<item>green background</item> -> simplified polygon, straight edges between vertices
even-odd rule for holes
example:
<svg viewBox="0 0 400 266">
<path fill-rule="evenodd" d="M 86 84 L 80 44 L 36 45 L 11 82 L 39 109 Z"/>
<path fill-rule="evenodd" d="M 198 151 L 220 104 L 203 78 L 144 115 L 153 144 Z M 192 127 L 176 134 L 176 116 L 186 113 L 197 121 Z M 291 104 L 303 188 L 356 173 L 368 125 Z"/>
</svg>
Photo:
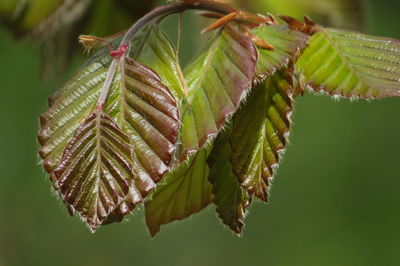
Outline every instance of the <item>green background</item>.
<svg viewBox="0 0 400 266">
<path fill-rule="evenodd" d="M 43 83 L 40 79 L 40 59 L 38 47 L 25 43 L 15 43 L 9 34 L 1 28 L 0 33 L 0 256 L 0 266 L 19 265 L 27 266 L 66 265 L 88 266 L 119 265 L 211 266 L 218 265 L 270 265 L 274 266 L 321 265 L 361 266 L 372 265 L 400 265 L 400 99 L 390 99 L 350 102 L 346 100 L 335 101 L 326 96 L 306 95 L 297 99 L 294 118 L 294 128 L 286 155 L 274 184 L 270 204 L 256 203 L 250 209 L 243 237 L 238 237 L 222 226 L 213 210 L 213 206 L 183 222 L 174 223 L 164 227 L 155 239 L 151 239 L 145 226 L 142 210 L 136 211 L 127 222 L 104 227 L 93 234 L 76 218 L 70 218 L 61 203 L 50 189 L 50 184 L 38 161 L 36 135 L 38 128 L 38 116 L 46 109 L 47 97 L 67 79 L 82 60 L 78 59 L 70 70 L 51 82 Z M 400 38 L 399 19 L 400 2 L 396 0 L 377 0 L 368 2 L 368 33 Z"/>
</svg>

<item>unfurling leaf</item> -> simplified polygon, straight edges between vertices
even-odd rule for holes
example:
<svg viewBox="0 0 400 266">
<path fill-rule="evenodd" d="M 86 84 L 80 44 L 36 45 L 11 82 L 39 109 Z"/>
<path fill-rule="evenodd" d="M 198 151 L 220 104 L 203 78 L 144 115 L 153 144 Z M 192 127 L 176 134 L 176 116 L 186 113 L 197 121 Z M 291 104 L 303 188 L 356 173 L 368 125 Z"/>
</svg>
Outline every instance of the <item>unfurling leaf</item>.
<svg viewBox="0 0 400 266">
<path fill-rule="evenodd" d="M 123 132 L 109 116 L 101 111 L 96 110 L 84 121 L 78 129 L 66 148 L 59 165 L 54 171 L 54 175 L 57 180 L 55 184 L 65 202 L 69 204 L 72 209 L 77 211 L 86 221 L 93 231 L 107 218 L 107 216 L 123 202 L 128 200 L 133 205 L 141 202 L 142 198 L 136 183 L 139 176 L 134 174 L 133 165 L 133 151 L 130 138 Z"/>
<path fill-rule="evenodd" d="M 253 89 L 246 102 L 233 117 L 228 130 L 218 136 L 208 161 L 210 168 L 210 180 L 213 184 L 214 201 L 217 206 L 217 211 L 224 223 L 231 227 L 236 233 L 240 233 L 245 212 L 244 208 L 248 205 L 253 195 L 267 202 L 269 183 L 273 178 L 282 154 L 285 149 L 290 129 L 290 116 L 292 112 L 292 97 L 293 89 L 290 76 L 283 72 L 279 71 L 259 85 Z"/>
<path fill-rule="evenodd" d="M 176 220 L 181 220 L 193 214 L 198 212 L 207 206 L 211 201 L 212 196 L 211 191 L 211 185 L 207 179 L 209 170 L 206 161 L 209 152 L 207 148 L 203 148 L 179 166 L 164 177 L 163 181 L 158 184 L 156 190 L 150 195 L 151 199 L 145 202 L 145 212 L 147 225 L 153 237 L 160 229 L 160 226 Z"/>
<path fill-rule="evenodd" d="M 239 27 L 227 27 L 213 38 L 208 48 L 196 58 L 192 64 L 186 69 L 185 74 L 189 90 L 188 100 L 188 108 L 183 110 L 182 119 L 182 140 L 184 148 L 183 157 L 187 154 L 198 150 L 212 137 L 217 135 L 229 116 L 235 112 L 239 105 L 251 88 L 252 82 L 254 77 L 257 58 L 257 50 L 245 31 Z"/>
<path fill-rule="evenodd" d="M 353 32 L 327 28 L 329 29 L 322 29 L 310 39 L 309 45 L 299 59 L 297 63 L 298 70 L 300 74 L 300 80 L 304 86 L 309 85 L 312 89 L 317 91 L 321 90 L 333 95 L 348 97 L 375 98 L 394 96 L 400 96 L 400 41 L 386 38 L 371 36 Z"/>
</svg>

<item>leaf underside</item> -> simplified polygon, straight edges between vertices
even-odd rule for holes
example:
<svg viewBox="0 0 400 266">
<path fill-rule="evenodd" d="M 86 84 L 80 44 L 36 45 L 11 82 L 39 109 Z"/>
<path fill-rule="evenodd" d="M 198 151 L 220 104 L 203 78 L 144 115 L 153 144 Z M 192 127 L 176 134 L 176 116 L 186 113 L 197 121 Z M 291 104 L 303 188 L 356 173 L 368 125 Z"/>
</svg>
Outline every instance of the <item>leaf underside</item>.
<svg viewBox="0 0 400 266">
<path fill-rule="evenodd" d="M 228 225 L 235 233 L 239 234 L 241 231 L 244 224 L 245 208 L 250 205 L 250 197 L 248 192 L 244 189 L 242 187 L 241 183 L 232 171 L 232 165 L 229 160 L 231 153 L 231 148 L 228 142 L 228 139 L 231 133 L 231 129 L 228 125 L 224 132 L 221 132 L 214 144 L 214 147 L 208 159 L 208 164 L 210 168 L 209 180 L 212 184 L 212 192 L 214 196 L 213 202 L 217 205 L 216 210 L 224 224 Z"/>
<path fill-rule="evenodd" d="M 160 230 L 160 226 L 176 220 L 181 220 L 201 210 L 209 204 L 212 198 L 211 189 L 211 185 L 207 179 L 209 170 L 206 161 L 209 151 L 205 148 L 203 148 L 194 155 L 193 155 L 175 169 L 174 169 L 164 177 L 163 181 L 158 184 L 156 190 L 150 195 L 151 199 L 145 202 L 145 208 L 146 222 L 152 236 L 154 236 Z"/>
<path fill-rule="evenodd" d="M 214 202 L 217 206 L 217 211 L 224 223 L 237 233 L 241 232 L 246 207 L 250 204 L 253 195 L 267 202 L 269 183 L 273 178 L 283 153 L 285 149 L 290 130 L 290 116 L 292 112 L 292 95 L 293 91 L 291 77 L 284 73 L 279 71 L 253 89 L 246 102 L 233 117 L 228 129 L 216 139 L 215 145 L 208 160 L 210 168 L 210 180 L 213 184 Z"/>
<path fill-rule="evenodd" d="M 300 74 L 300 80 L 304 86 L 309 86 L 312 90 L 319 91 L 324 91 L 332 95 L 348 97 L 373 98 L 396 96 L 400 96 L 400 57 L 398 56 L 400 52 L 400 41 L 381 37 L 370 36 L 364 34 L 328 28 L 329 29 L 322 29 L 310 39 L 309 45 L 299 59 L 297 63 L 298 70 Z"/>
</svg>

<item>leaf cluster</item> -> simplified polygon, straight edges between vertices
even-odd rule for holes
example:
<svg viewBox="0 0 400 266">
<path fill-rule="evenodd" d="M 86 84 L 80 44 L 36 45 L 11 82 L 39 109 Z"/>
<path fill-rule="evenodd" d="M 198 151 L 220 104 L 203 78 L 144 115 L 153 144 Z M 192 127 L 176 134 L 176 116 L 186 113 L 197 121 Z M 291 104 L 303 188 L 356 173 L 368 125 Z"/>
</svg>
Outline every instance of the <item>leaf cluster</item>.
<svg viewBox="0 0 400 266">
<path fill-rule="evenodd" d="M 202 1 L 187 1 L 182 3 L 176 3 L 154 10 L 133 26 L 126 34 L 116 50 L 101 49 L 57 92 L 49 98 L 49 109 L 40 117 L 41 127 L 38 138 L 41 146 L 39 154 L 54 186 L 71 214 L 78 213 L 93 231 L 103 225 L 120 221 L 138 205 L 144 203 L 146 221 L 152 236 L 159 231 L 161 225 L 186 218 L 213 203 L 221 221 L 237 233 L 241 233 L 247 208 L 256 198 L 264 202 L 268 201 L 270 187 L 287 145 L 291 127 L 291 117 L 295 98 L 306 91 L 317 92 L 322 91 L 333 96 L 351 98 L 380 98 L 400 95 L 400 41 L 318 26 L 307 17 L 304 22 L 283 15 L 280 21 L 271 15 L 254 15 L 212 2 Z M 201 13 L 216 20 L 206 31 L 213 31 L 206 45 L 187 67 L 180 66 L 178 51 L 159 26 L 160 19 L 171 13 L 181 12 L 187 9 L 204 9 L 209 13 Z"/>
</svg>

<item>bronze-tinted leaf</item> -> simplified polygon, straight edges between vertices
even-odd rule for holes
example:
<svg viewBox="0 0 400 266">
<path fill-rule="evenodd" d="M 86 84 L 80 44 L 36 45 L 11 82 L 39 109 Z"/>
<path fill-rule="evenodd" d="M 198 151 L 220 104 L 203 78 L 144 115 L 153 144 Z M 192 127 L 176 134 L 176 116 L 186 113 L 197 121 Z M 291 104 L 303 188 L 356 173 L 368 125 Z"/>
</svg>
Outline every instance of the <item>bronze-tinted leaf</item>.
<svg viewBox="0 0 400 266">
<path fill-rule="evenodd" d="M 51 173 L 59 162 L 63 152 L 74 133 L 79 126 L 94 109 L 100 94 L 101 87 L 105 79 L 106 75 L 111 59 L 108 55 L 101 55 L 94 58 L 76 74 L 57 92 L 50 96 L 49 101 L 49 109 L 40 116 L 41 128 L 38 137 L 39 142 L 41 146 L 39 153 L 43 161 L 43 166 L 48 173 Z"/>
<path fill-rule="evenodd" d="M 118 208 L 120 204 L 130 198 L 135 205 L 143 200 L 135 182 L 141 182 L 134 172 L 133 165 L 133 151 L 130 137 L 117 126 L 113 119 L 103 112 L 95 110 L 79 127 L 64 151 L 61 161 L 54 171 L 54 175 L 57 180 L 55 184 L 63 199 L 72 209 L 77 211 L 86 221 L 93 231 L 100 225 L 114 209 Z"/>
<path fill-rule="evenodd" d="M 157 183 L 169 169 L 171 163 L 172 157 L 178 137 L 179 127 L 178 108 L 175 100 L 168 88 L 163 85 L 159 76 L 153 71 L 147 67 L 132 59 L 127 58 L 121 61 L 113 84 L 105 108 L 116 120 L 119 125 L 131 137 L 134 151 L 134 163 L 133 168 L 135 172 L 139 177 L 140 183 L 138 187 L 143 197 L 144 197 L 155 187 Z M 122 220 L 124 216 L 132 211 L 135 205 L 133 202 L 128 200 L 112 213 L 110 217 L 104 224 Z M 167 73 L 169 69 L 163 70 Z"/>
<path fill-rule="evenodd" d="M 113 80 L 107 100 L 104 106 L 104 110 L 117 124 L 120 129 L 130 137 L 134 155 L 132 161 L 132 167 L 137 183 L 137 187 L 143 198 L 149 192 L 169 169 L 178 137 L 179 127 L 178 107 L 175 98 L 167 87 L 162 83 L 161 79 L 154 71 L 132 59 L 119 60 L 117 71 Z M 41 117 L 41 128 L 38 138 L 41 145 L 40 154 L 43 160 L 43 165 L 55 182 L 53 170 L 60 161 L 63 152 L 79 126 L 94 109 L 97 102 L 112 58 L 105 52 L 99 52 L 58 92 L 49 98 L 49 109 Z M 114 221 L 119 221 L 134 208 L 135 202 L 131 197 L 127 197 L 111 215 L 110 219 L 106 220 L 104 224 Z M 175 72 L 166 66 L 162 73 L 168 76 L 170 71 Z M 159 48 L 159 52 L 163 53 L 163 48 Z"/>
<path fill-rule="evenodd" d="M 105 108 L 110 115 L 114 117 L 120 127 L 124 129 L 132 139 L 137 160 L 140 171 L 149 183 L 156 182 L 165 174 L 168 169 L 178 136 L 179 128 L 178 108 L 175 99 L 167 87 L 163 85 L 159 76 L 153 71 L 147 67 L 132 59 L 127 58 L 120 62 Z"/>
</svg>

